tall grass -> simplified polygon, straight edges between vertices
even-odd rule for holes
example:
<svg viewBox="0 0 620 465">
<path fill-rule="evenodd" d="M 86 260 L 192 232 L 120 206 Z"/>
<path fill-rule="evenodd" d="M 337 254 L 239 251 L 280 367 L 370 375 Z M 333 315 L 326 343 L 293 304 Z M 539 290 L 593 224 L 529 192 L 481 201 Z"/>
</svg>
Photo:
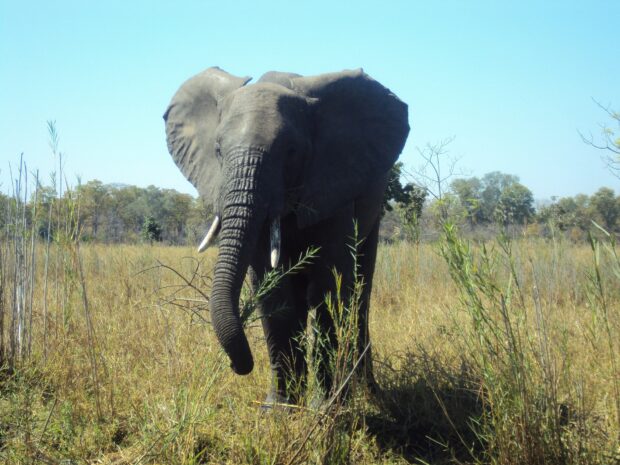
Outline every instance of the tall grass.
<svg viewBox="0 0 620 465">
<path fill-rule="evenodd" d="M 610 295 L 606 288 L 612 287 L 620 281 L 620 257 L 617 250 L 615 237 L 596 224 L 595 224 L 604 236 L 603 242 L 591 233 L 589 237 L 593 255 L 593 262 L 592 271 L 588 273 L 589 283 L 588 294 L 592 315 L 593 324 L 590 331 L 607 346 L 608 352 L 606 359 L 609 361 L 611 380 L 613 388 L 613 394 L 612 398 L 615 402 L 616 428 L 617 440 L 620 445 L 620 373 L 619 360 L 620 352 L 618 335 L 618 309 L 614 304 L 617 300 L 618 295 Z M 606 271 L 611 271 L 611 277 Z"/>
<path fill-rule="evenodd" d="M 370 326 L 379 392 L 370 397 L 353 374 L 363 354 L 358 347 L 355 317 L 362 283 L 358 281 L 350 304 L 333 297 L 327 301 L 340 343 L 331 355 L 336 388 L 321 410 L 308 409 L 312 388 L 298 408 L 277 408 L 265 415 L 260 406 L 270 382 L 269 362 L 255 307 L 260 298 L 296 267 L 272 273 L 258 292 L 244 291 L 241 305 L 256 363 L 254 372 L 245 378 L 233 375 L 213 333 L 208 312 L 208 298 L 216 251 L 199 256 L 192 248 L 179 247 L 84 244 L 79 241 L 79 200 L 65 182 L 60 203 L 59 176 L 55 176 L 55 195 L 51 198 L 35 185 L 27 195 L 25 179 L 10 204 L 10 221 L 2 227 L 0 246 L 0 348 L 4 349 L 0 382 L 0 463 L 30 463 L 187 464 L 210 463 L 263 464 L 322 463 L 380 463 L 607 464 L 619 462 L 619 418 L 620 262 L 613 237 L 599 230 L 588 244 L 576 244 L 557 237 L 547 240 L 525 236 L 478 243 L 465 241 L 454 228 L 447 226 L 438 244 L 394 243 L 379 248 L 371 305 Z M 318 251 L 311 251 L 299 260 L 303 267 Z M 35 201 L 36 212 L 24 208 Z"/>
<path fill-rule="evenodd" d="M 610 343 L 617 352 L 617 285 L 604 265 L 600 270 L 611 338 L 607 335 L 601 307 L 591 307 L 592 283 L 584 278 L 594 270 L 588 248 L 562 244 L 564 252 L 554 254 L 552 243 L 512 242 L 513 272 L 502 248 L 457 248 L 474 295 L 462 294 L 449 282 L 449 268 L 433 247 L 398 244 L 380 249 L 371 319 L 376 376 L 381 389 L 375 401 L 354 390 L 346 403 L 337 403 L 327 414 L 298 408 L 291 412 L 276 409 L 271 415 L 262 414 L 259 405 L 269 385 L 269 365 L 261 330 L 256 320 L 249 319 L 248 335 L 256 360 L 255 372 L 246 378 L 232 375 L 210 327 L 204 295 L 215 258 L 213 250 L 200 260 L 189 248 L 90 245 L 79 248 L 94 338 L 90 335 L 78 272 L 71 278 L 50 273 L 50 289 L 67 287 L 64 299 L 49 299 L 47 349 L 43 348 L 43 266 L 35 279 L 32 356 L 0 385 L 1 458 L 9 464 L 46 457 L 52 462 L 64 459 L 125 463 L 286 463 L 295 457 L 296 463 L 399 463 L 409 462 L 514 463 L 537 459 L 539 463 L 613 463 L 618 431 Z M 582 283 L 559 300 L 553 278 L 569 284 L 575 270 Z M 342 354 L 333 360 L 349 360 L 339 379 L 345 379 L 356 356 Z M 193 291 L 182 278 L 157 262 L 166 264 L 188 278 L 196 274 Z M 553 263 L 573 266 L 555 276 L 547 272 Z M 44 261 L 45 243 L 36 249 L 36 260 Z M 521 302 L 512 274 L 517 274 L 525 306 Z M 97 361 L 97 379 L 93 374 L 92 347 Z M 600 263 L 610 263 L 601 250 Z"/>
<path fill-rule="evenodd" d="M 0 233 L 3 239 L 0 245 L 0 363 L 12 370 L 19 361 L 29 357 L 32 344 L 32 315 L 35 275 L 36 271 L 35 252 L 35 231 L 29 216 L 36 215 L 36 207 L 38 203 L 38 173 L 35 177 L 32 211 L 28 208 L 30 190 L 27 167 L 21 156 L 16 174 L 11 171 L 11 177 L 16 176 L 10 198 L 3 216 L 6 220 Z"/>
<path fill-rule="evenodd" d="M 454 226 L 447 223 L 444 227 L 446 241 L 440 251 L 448 264 L 450 273 L 459 290 L 461 308 L 468 314 L 471 331 L 461 333 L 459 341 L 480 380 L 480 391 L 484 406 L 483 414 L 475 421 L 474 430 L 487 447 L 480 461 L 500 464 L 591 463 L 608 463 L 619 460 L 616 438 L 620 427 L 618 420 L 618 387 L 617 353 L 614 342 L 619 335 L 617 313 L 612 321 L 607 301 L 609 297 L 602 289 L 602 272 L 599 261 L 595 260 L 591 287 L 584 289 L 593 312 L 601 313 L 602 319 L 589 328 L 591 334 L 604 335 L 609 349 L 604 363 L 591 366 L 577 376 L 602 376 L 611 379 L 611 403 L 617 407 L 608 411 L 606 421 L 611 429 L 601 437 L 594 437 L 584 419 L 589 416 L 581 399 L 565 389 L 578 380 L 570 366 L 579 362 L 571 355 L 571 342 L 566 335 L 556 342 L 550 339 L 550 309 L 540 293 L 538 279 L 531 252 L 517 255 L 515 245 L 507 236 L 500 235 L 495 246 L 482 245 L 477 249 L 460 239 Z M 526 280 L 523 267 L 530 268 L 531 280 Z M 592 246 L 596 257 L 599 243 L 593 240 Z M 616 258 L 613 241 L 608 250 Z M 560 386 L 562 381 L 568 382 L 569 386 Z M 526 292 L 526 286 L 531 286 L 531 292 Z"/>
</svg>

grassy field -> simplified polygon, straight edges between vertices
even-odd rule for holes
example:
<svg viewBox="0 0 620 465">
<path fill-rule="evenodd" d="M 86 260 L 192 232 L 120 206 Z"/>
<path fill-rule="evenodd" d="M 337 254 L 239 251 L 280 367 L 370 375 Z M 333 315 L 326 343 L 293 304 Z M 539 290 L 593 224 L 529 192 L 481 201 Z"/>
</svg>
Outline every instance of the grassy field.
<svg viewBox="0 0 620 465">
<path fill-rule="evenodd" d="M 201 463 L 260 464 L 317 463 L 343 464 L 458 463 L 536 464 L 619 463 L 620 266 L 604 238 L 595 252 L 590 245 L 526 237 L 470 246 L 449 229 L 440 243 L 417 245 L 399 243 L 380 247 L 371 310 L 371 331 L 379 393 L 373 397 L 353 383 L 349 399 L 322 413 L 302 408 L 265 414 L 259 407 L 269 384 L 268 360 L 258 321 L 247 330 L 257 365 L 247 378 L 233 375 L 210 327 L 206 301 L 216 250 L 198 256 L 193 249 L 161 246 L 109 246 L 54 242 L 47 254 L 43 243 L 36 245 L 28 339 L 31 346 L 15 364 L 17 368 L 0 372 L 0 463 L 196 464 Z M 9 340 L 12 295 L 11 276 L 5 274 L 3 303 L 5 347 Z M 9 271 L 10 256 L 5 253 L 4 264 Z"/>
</svg>

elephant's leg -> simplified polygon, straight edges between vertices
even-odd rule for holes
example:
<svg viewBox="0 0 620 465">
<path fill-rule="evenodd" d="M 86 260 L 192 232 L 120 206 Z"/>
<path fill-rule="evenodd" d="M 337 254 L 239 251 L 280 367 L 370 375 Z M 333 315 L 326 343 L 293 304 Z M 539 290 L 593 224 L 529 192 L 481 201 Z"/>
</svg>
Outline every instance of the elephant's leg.
<svg viewBox="0 0 620 465">
<path fill-rule="evenodd" d="M 272 371 L 272 386 L 267 402 L 275 402 L 296 403 L 305 384 L 306 365 L 305 356 L 305 332 L 307 321 L 307 309 L 303 297 L 305 293 L 305 284 L 301 276 L 288 276 L 268 296 L 263 299 L 261 319 L 266 340 Z"/>
<path fill-rule="evenodd" d="M 334 322 L 329 310 L 325 302 L 325 298 L 326 292 L 332 292 L 321 286 L 317 286 L 313 284 L 309 289 L 309 300 L 311 307 L 315 309 L 312 328 L 313 334 L 312 362 L 319 388 L 322 392 L 318 397 L 326 397 L 332 392 L 333 378 L 333 360 L 338 347 L 337 337 Z"/>
<path fill-rule="evenodd" d="M 370 341 L 369 326 L 369 310 L 372 287 L 378 244 L 380 222 L 378 220 L 373 228 L 362 243 L 360 248 L 358 261 L 359 267 L 359 272 L 364 284 L 360 298 L 358 321 L 358 355 L 364 353 L 359 370 L 362 378 L 371 391 L 375 392 L 377 387 L 373 374 L 372 363 L 372 349 Z"/>
<path fill-rule="evenodd" d="M 354 264 L 350 247 L 344 244 L 339 247 L 346 252 L 341 254 L 332 249 L 330 256 L 333 262 L 330 266 L 323 263 L 322 268 L 327 271 L 319 275 L 314 274 L 314 279 L 309 287 L 309 305 L 316 308 L 315 324 L 317 335 L 314 348 L 314 359 L 319 383 L 325 394 L 333 393 L 340 387 L 333 384 L 340 381 L 349 373 L 340 373 L 339 379 L 334 379 L 334 357 L 338 354 L 339 346 L 345 350 L 342 340 L 338 341 L 346 331 L 338 331 L 332 315 L 333 308 L 330 311 L 325 302 L 325 294 L 332 293 L 332 307 L 336 307 L 338 299 L 342 299 L 346 308 L 357 311 L 355 351 L 359 356 L 363 354 L 358 372 L 371 391 L 376 391 L 376 385 L 372 369 L 372 353 L 369 334 L 369 308 L 377 250 L 379 227 L 379 220 L 370 229 L 357 251 L 358 279 L 363 282 L 356 309 L 352 309 L 351 294 L 356 285 L 353 270 Z M 336 262 L 341 276 L 340 296 L 336 295 L 336 287 L 334 275 L 326 270 L 333 268 Z M 341 323 L 347 325 L 348 320 Z M 349 363 L 342 367 L 350 367 Z"/>
<path fill-rule="evenodd" d="M 351 251 L 355 234 L 353 218 L 353 203 L 342 208 L 339 215 L 304 230 L 303 234 L 308 243 L 320 247 L 319 256 L 306 273 L 308 277 L 308 288 L 307 299 L 309 308 L 315 309 L 314 328 L 313 363 L 319 387 L 323 397 L 333 394 L 339 387 L 335 385 L 340 379 L 334 375 L 334 362 L 340 348 L 344 350 L 342 335 L 336 326 L 333 313 L 338 307 L 340 301 L 348 308 L 350 292 L 353 285 L 354 263 Z M 326 305 L 326 295 L 331 295 L 331 306 Z M 338 273 L 340 282 L 338 286 L 334 270 Z"/>
<path fill-rule="evenodd" d="M 339 348 L 344 348 L 345 341 L 337 339 L 347 331 L 336 327 L 335 317 L 341 306 L 348 307 L 349 291 L 353 283 L 352 279 L 353 273 L 353 261 L 348 248 L 343 245 L 343 249 L 347 253 L 337 259 L 338 265 L 337 270 L 341 279 L 339 290 L 336 281 L 333 271 L 335 264 L 323 264 L 318 266 L 323 270 L 317 275 L 316 273 L 308 289 L 308 302 L 310 307 L 315 309 L 314 327 L 315 333 L 313 349 L 313 361 L 319 386 L 325 396 L 333 394 L 338 388 L 334 383 L 341 381 L 334 373 L 335 363 L 339 353 Z M 326 295 L 330 296 L 331 305 L 326 302 Z M 343 320 L 340 324 L 347 324 Z"/>
</svg>

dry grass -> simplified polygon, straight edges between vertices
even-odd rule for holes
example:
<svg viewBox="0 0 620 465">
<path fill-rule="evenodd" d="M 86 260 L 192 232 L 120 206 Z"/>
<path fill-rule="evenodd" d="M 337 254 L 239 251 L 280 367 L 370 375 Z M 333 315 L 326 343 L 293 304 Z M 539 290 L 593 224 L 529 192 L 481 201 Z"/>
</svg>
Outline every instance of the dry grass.
<svg viewBox="0 0 620 465">
<path fill-rule="evenodd" d="M 185 464 L 208 463 L 263 464 L 310 463 L 523 463 L 522 456 L 538 463 L 552 463 L 552 457 L 570 463 L 616 463 L 620 460 L 617 380 L 620 332 L 620 277 L 613 275 L 613 259 L 602 251 L 600 265 L 602 292 L 598 297 L 592 249 L 587 245 L 522 238 L 512 243 L 508 257 L 496 243 L 488 280 L 494 281 L 505 299 L 511 296 L 501 328 L 511 328 L 518 357 L 510 358 L 501 334 L 487 344 L 488 330 L 476 327 L 471 305 L 436 245 L 393 244 L 380 247 L 371 311 L 371 331 L 377 376 L 382 391 L 373 399 L 355 389 L 348 402 L 323 415 L 305 410 L 264 414 L 257 407 L 269 385 L 268 359 L 257 321 L 248 331 L 256 362 L 254 373 L 244 378 L 232 374 L 209 325 L 204 297 L 161 263 L 177 271 L 199 289 L 208 291 L 215 250 L 199 257 L 189 248 L 154 246 L 120 246 L 52 244 L 49 263 L 46 320 L 44 316 L 44 267 L 36 268 L 31 356 L 14 371 L 3 371 L 0 382 L 0 461 L 7 463 L 140 463 Z M 553 455 L 517 455 L 529 438 L 515 432 L 531 433 L 534 414 L 540 415 L 538 434 L 548 435 Z M 490 294 L 474 289 L 491 318 L 501 318 Z M 470 282 L 484 266 L 480 247 L 474 247 Z M 525 376 L 522 392 L 512 392 L 513 376 Z M 36 248 L 38 263 L 44 263 L 45 245 Z M 511 371 L 510 360 L 520 360 L 516 371 Z"/>
</svg>

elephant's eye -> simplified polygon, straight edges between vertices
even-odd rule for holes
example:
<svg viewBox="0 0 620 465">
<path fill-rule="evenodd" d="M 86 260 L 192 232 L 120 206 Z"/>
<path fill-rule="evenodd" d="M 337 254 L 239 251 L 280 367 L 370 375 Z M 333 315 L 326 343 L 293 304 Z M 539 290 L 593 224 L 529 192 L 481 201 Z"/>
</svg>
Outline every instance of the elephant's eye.
<svg viewBox="0 0 620 465">
<path fill-rule="evenodd" d="M 217 158 L 217 159 L 221 161 L 222 157 L 221 152 L 221 147 L 219 142 L 216 142 L 215 145 L 215 154 Z"/>
</svg>

